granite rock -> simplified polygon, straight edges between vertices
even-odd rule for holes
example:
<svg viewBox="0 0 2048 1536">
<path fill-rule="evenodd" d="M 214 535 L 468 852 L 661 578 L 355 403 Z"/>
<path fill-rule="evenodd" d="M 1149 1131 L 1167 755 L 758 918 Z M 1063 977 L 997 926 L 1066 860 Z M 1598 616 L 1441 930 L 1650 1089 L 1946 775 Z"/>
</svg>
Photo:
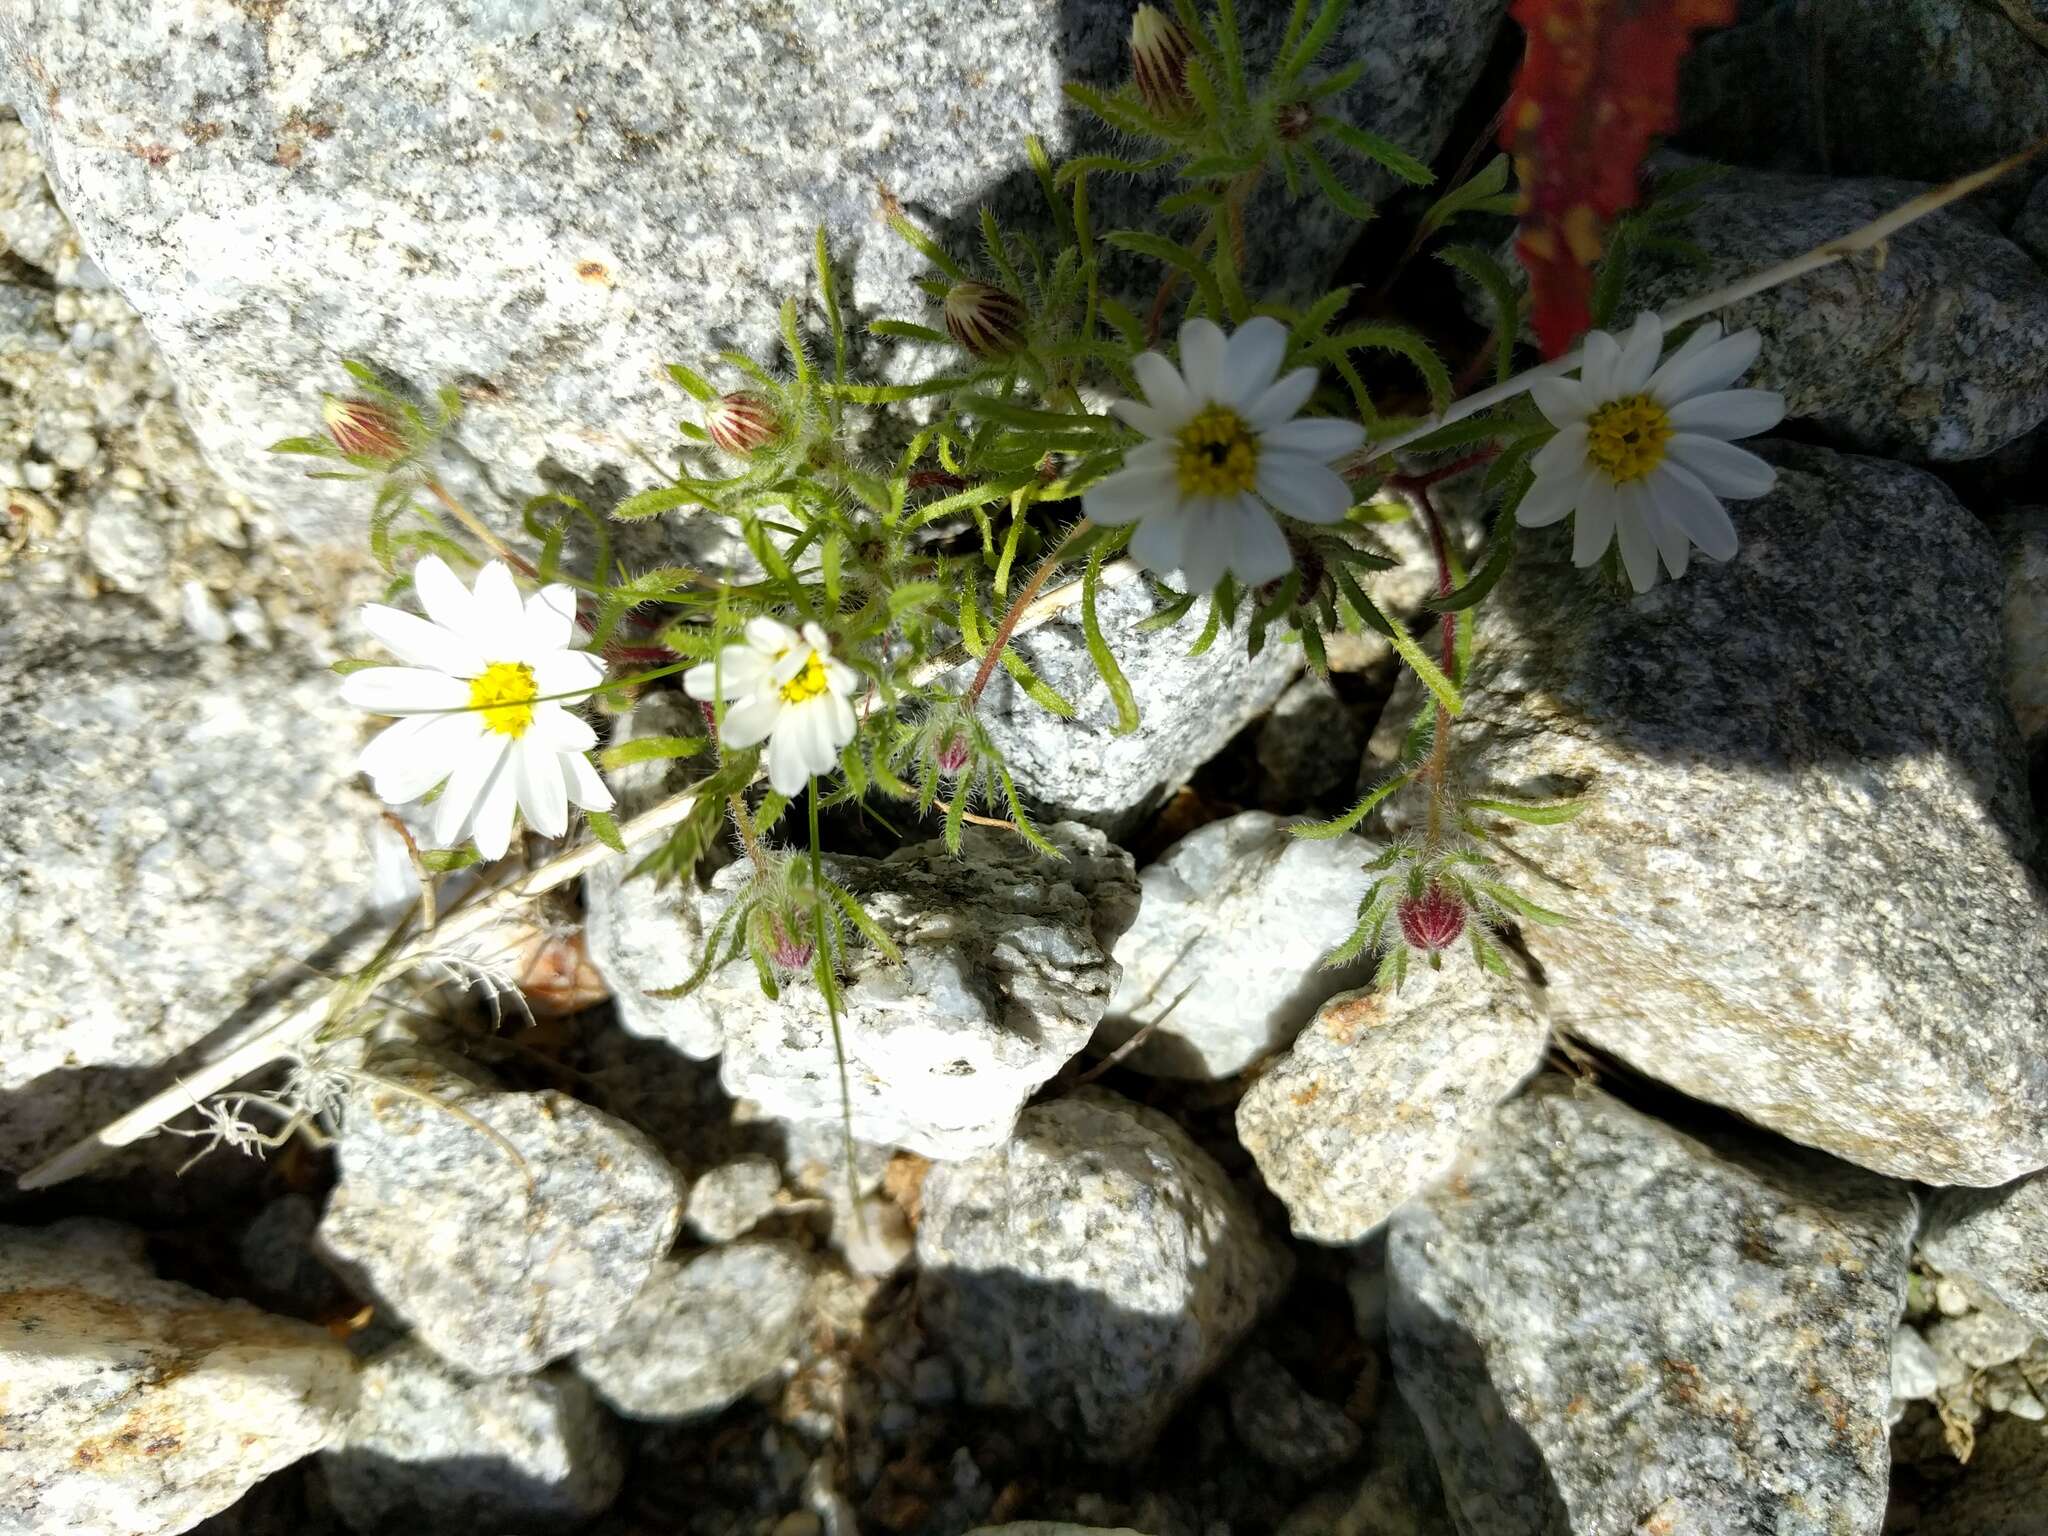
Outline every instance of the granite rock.
<svg viewBox="0 0 2048 1536">
<path fill-rule="evenodd" d="M 1841 447 L 1924 461 L 1978 459 L 2025 435 L 2048 417 L 2048 376 L 2038 364 L 2048 345 L 2048 272 L 1976 210 L 1950 207 L 1891 236 L 1882 263 L 1841 262 L 1720 310 L 1729 331 L 1752 326 L 1763 335 L 1763 351 L 1743 383 L 1783 393 L 1790 418 L 1803 419 Z M 1729 172 L 1683 195 L 1695 209 L 1683 222 L 1684 235 L 1707 253 L 1708 263 L 1643 261 L 1629 285 L 1623 310 L 1659 309 L 1846 234 L 1925 189 L 1918 183 L 1882 179 L 1854 180 L 1742 170 Z"/>
<path fill-rule="evenodd" d="M 1025 1110 L 1007 1144 L 975 1158 L 934 1166 L 923 1184 L 923 1217 L 918 1230 L 919 1302 L 927 1329 L 955 1362 L 968 1403 L 1029 1409 L 1070 1434 L 1084 1454 L 1102 1460 L 1143 1454 L 1186 1394 L 1217 1366 L 1287 1284 L 1288 1256 L 1262 1234 L 1250 1206 L 1209 1157 L 1168 1117 L 1092 1088 Z"/>
<path fill-rule="evenodd" d="M 1948 1355 L 1977 1370 L 1987 1370 L 2022 1358 L 2037 1339 L 2037 1331 L 2028 1320 L 1987 1296 L 1976 1309 L 1960 1317 L 1935 1319 L 1926 1329 L 1926 1342 L 1935 1350 Z"/>
<path fill-rule="evenodd" d="M 1256 1162 L 1267 1187 L 1286 1205 L 1296 1237 L 1331 1244 L 1356 1243 L 1456 1161 L 1461 1147 L 1488 1123 L 1493 1108 L 1539 1068 L 1551 1035 L 1526 985 L 1479 972 L 1460 953 L 1440 972 L 1417 966 L 1399 991 L 1355 991 L 1330 1000 L 1285 1054 L 1258 1078 L 1236 1107 L 1236 1136 Z"/>
<path fill-rule="evenodd" d="M 334 1440 L 353 1404 L 356 1386 L 352 1359 L 323 1331 L 157 1278 L 147 1261 L 143 1233 L 96 1220 L 70 1220 L 45 1228 L 0 1228 L 0 1528 L 6 1536 L 36 1536 L 65 1531 L 171 1536 L 232 1505 L 249 1487 Z"/>
<path fill-rule="evenodd" d="M 2048 746 L 2048 507 L 2017 509 L 1994 525 L 2006 556 L 2004 623 L 2006 691 L 2024 741 L 2033 752 Z"/>
<path fill-rule="evenodd" d="M 711 1243 L 728 1242 L 742 1235 L 776 1208 L 783 1172 L 775 1160 L 765 1155 L 755 1155 L 716 1165 L 698 1176 L 691 1186 L 687 1206 L 687 1218 L 692 1229 Z"/>
<path fill-rule="evenodd" d="M 1113 955 L 1123 974 L 1093 1044 L 1103 1052 L 1120 1045 L 1148 1023 L 1158 1027 L 1125 1061 L 1133 1069 L 1165 1076 L 1215 1079 L 1231 1076 L 1289 1041 L 1323 1000 L 1370 975 L 1369 963 L 1324 970 L 1322 962 L 1355 928 L 1357 903 L 1369 880 L 1362 867 L 1379 850 L 1357 839 L 1307 840 L 1292 836 L 1285 822 L 1262 811 L 1249 811 L 1196 829 L 1141 873 L 1138 918 L 1117 942 Z"/>
<path fill-rule="evenodd" d="M 423 1059 L 382 1062 L 345 1110 L 336 1146 L 340 1173 L 319 1229 L 320 1248 L 360 1292 L 382 1301 L 443 1359 L 474 1376 L 532 1372 L 600 1338 L 616 1324 L 675 1240 L 687 1187 L 645 1135 L 565 1094 L 495 1092 L 474 1071 Z"/>
<path fill-rule="evenodd" d="M 1066 856 L 1053 862 L 1014 835 L 967 827 L 958 859 L 937 840 L 901 848 L 884 860 L 828 855 L 826 874 L 851 891 L 902 952 L 900 966 L 867 945 L 853 949 L 840 1015 L 856 1138 L 942 1158 L 969 1155 L 1002 1142 L 1027 1097 L 1085 1046 L 1114 990 L 1117 974 L 1109 949 L 1132 920 L 1138 892 L 1129 857 L 1090 828 L 1068 824 L 1044 829 Z M 779 1000 L 764 996 L 752 964 L 745 957 L 712 971 L 692 994 L 669 1002 L 653 1019 L 676 1044 L 722 1036 L 721 1078 L 727 1090 L 784 1119 L 839 1128 L 842 1118 L 840 1074 L 827 1008 L 809 978 L 784 978 Z M 703 888 L 673 887 L 695 909 L 687 922 L 706 933 L 751 876 L 747 865 L 732 865 Z M 642 986 L 613 951 L 612 985 L 621 993 Z M 667 901 L 644 884 L 625 886 L 622 900 Z"/>
<path fill-rule="evenodd" d="M 1783 1536 L 1876 1536 L 1885 1515 L 1890 1344 L 1902 1307 L 1915 1212 L 1906 1190 L 1842 1164 L 1706 1145 L 1601 1095 L 1563 1088 L 1535 1093 L 1499 1110 L 1494 1129 L 1458 1173 L 1397 1213 L 1390 1228 L 1390 1340 L 1399 1389 L 1423 1422 L 1445 1481 L 1446 1499 L 1464 1536 L 1622 1536 L 1661 1526 L 1678 1536 L 1769 1530 Z"/>
<path fill-rule="evenodd" d="M 1284 1520 L 1274 1536 L 1457 1536 L 1444 1504 L 1443 1485 L 1419 1422 L 1397 1394 L 1388 1394 L 1390 1400 L 1379 1403 L 1374 1416 L 1372 1441 L 1364 1473 L 1353 1482 L 1340 1481 L 1314 1495 Z"/>
<path fill-rule="evenodd" d="M 359 1402 L 341 1441 L 321 1454 L 321 1466 L 332 1501 L 350 1526 L 368 1536 L 399 1530 L 433 1531 L 438 1536 L 500 1536 L 509 1528 L 525 1533 L 576 1528 L 604 1510 L 619 1492 L 626 1462 L 618 1434 L 584 1382 L 563 1368 L 535 1376 L 477 1380 L 454 1370 L 420 1345 L 407 1342 L 381 1355 L 362 1371 Z"/>
<path fill-rule="evenodd" d="M 1306 674 L 1287 687 L 1259 728 L 1255 748 L 1260 771 L 1259 799 L 1262 804 L 1295 810 L 1347 799 L 1367 734 L 1358 710 L 1325 679 Z"/>
<path fill-rule="evenodd" d="M 1905 1402 L 1933 1399 L 1942 1384 L 1943 1364 L 1941 1356 L 1917 1329 L 1901 1323 L 1894 1333 L 1890 1363 L 1890 1387 L 1894 1408 Z"/>
<path fill-rule="evenodd" d="M 1249 1349 L 1228 1368 L 1226 1386 L 1232 1423 L 1241 1442 L 1261 1461 L 1286 1471 L 1316 1476 L 1349 1461 L 1361 1451 L 1364 1437 L 1360 1429 L 1338 1406 L 1311 1395 L 1266 1349 Z"/>
<path fill-rule="evenodd" d="M 2038 1050 L 2039 976 L 2048 973 L 2048 903 L 2029 867 L 2035 836 L 1999 663 L 2000 572 L 1990 538 L 1938 480 L 1907 467 L 1805 447 L 1766 447 L 1780 474 L 1772 494 L 1730 509 L 1743 545 L 1736 559 L 1625 599 L 1572 568 L 1562 540 L 1531 538 L 1481 616 L 1460 749 L 1474 791 L 1586 792 L 1587 810 L 1530 852 L 1571 889 L 1567 925 L 1525 927 L 1524 940 L 1545 972 L 1555 1024 L 1696 1097 L 1734 1109 L 1780 1133 L 1884 1173 L 1942 1184 L 1996 1185 L 2048 1163 L 2048 1063 Z M 1378 754 L 1408 715 L 1398 694 L 1374 743 Z"/>
<path fill-rule="evenodd" d="M 0 82 L 27 117 L 88 249 L 157 335 L 209 455 L 256 499 L 295 502 L 307 532 L 356 535 L 362 502 L 307 485 L 263 447 L 308 425 L 342 355 L 405 371 L 419 387 L 454 383 L 469 396 L 463 444 L 521 493 L 557 472 L 623 490 L 648 480 L 637 454 L 669 444 L 680 398 L 662 375 L 664 361 L 702 362 L 722 346 L 775 356 L 777 301 L 808 289 L 812 231 L 827 230 L 856 313 L 918 315 L 923 263 L 881 217 L 900 206 L 962 247 L 979 203 L 1013 216 L 1043 209 L 1021 145 L 1035 131 L 1056 157 L 1082 146 L 1082 125 L 1059 90 L 1063 76 L 1120 81 L 1129 7 L 1107 0 L 815 4 L 485 0 L 435 7 L 371 0 L 335 17 L 189 1 L 117 0 L 108 5 L 11 8 L 0 21 Z M 1367 68 L 1333 106 L 1428 160 L 1439 150 L 1504 12 L 1504 0 L 1402 0 L 1355 11 L 1329 49 Z M 1356 231 L 1311 198 L 1285 216 L 1257 204 L 1257 228 L 1276 231 L 1254 277 L 1319 280 Z M 1251 57 L 1263 57 L 1286 19 L 1285 7 L 1252 7 Z M 1377 197 L 1389 181 L 1354 171 L 1359 186 Z"/>
<path fill-rule="evenodd" d="M 806 1326 L 813 1268 L 804 1252 L 787 1243 L 752 1238 L 661 1265 L 614 1329 L 578 1354 L 575 1366 L 613 1410 L 633 1419 L 685 1419 L 717 1413 L 783 1370 L 797 1350 Z"/>
<path fill-rule="evenodd" d="M 1923 1248 L 1929 1260 L 1945 1272 L 1967 1276 L 2028 1322 L 2035 1333 L 2048 1336 L 2048 1177 L 2033 1175 L 1993 1190 L 1947 1190 L 1933 1196 Z"/>
<path fill-rule="evenodd" d="M 1189 655 L 1202 623 L 1195 615 L 1165 629 L 1143 632 L 1138 627 L 1166 606 L 1148 580 L 1135 576 L 1101 586 L 1097 607 L 1102 633 L 1131 687 L 1139 723 L 1129 734 L 1116 734 L 1117 712 L 1088 650 L 1078 610 L 1019 636 L 1014 648 L 1039 678 L 1075 708 L 1075 717 L 1062 720 L 1029 698 L 1004 670 L 993 673 L 977 711 L 1021 793 L 1051 816 L 1090 823 L 1118 836 L 1129 831 L 1242 729 L 1273 705 L 1301 665 L 1301 651 L 1275 636 L 1257 658 L 1246 655 L 1247 615 L 1200 656 Z M 965 690 L 975 669 L 966 665 L 949 676 L 947 686 Z"/>
</svg>

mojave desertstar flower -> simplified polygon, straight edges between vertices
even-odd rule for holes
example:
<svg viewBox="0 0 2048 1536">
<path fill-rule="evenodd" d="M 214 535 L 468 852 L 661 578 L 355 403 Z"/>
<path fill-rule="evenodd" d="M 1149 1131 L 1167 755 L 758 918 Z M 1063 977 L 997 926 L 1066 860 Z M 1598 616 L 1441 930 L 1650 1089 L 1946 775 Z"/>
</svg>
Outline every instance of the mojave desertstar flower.
<svg viewBox="0 0 2048 1536">
<path fill-rule="evenodd" d="M 1756 360 L 1762 340 L 1754 328 L 1723 338 L 1718 322 L 1705 324 L 1659 366 L 1664 331 L 1657 315 L 1644 313 L 1622 342 L 1602 331 L 1588 334 L 1579 379 L 1543 378 L 1532 386 L 1533 400 L 1559 431 L 1530 461 L 1536 478 L 1516 511 L 1522 526 L 1546 526 L 1576 511 L 1573 561 L 1582 568 L 1598 561 L 1618 534 L 1624 568 L 1638 593 L 1656 584 L 1659 556 L 1674 577 L 1684 575 L 1693 544 L 1713 560 L 1730 560 L 1737 550 L 1737 535 L 1719 498 L 1752 498 L 1770 491 L 1776 475 L 1769 463 L 1729 441 L 1771 429 L 1784 417 L 1785 399 L 1774 391 L 1727 388 Z"/>
<path fill-rule="evenodd" d="M 1084 512 L 1099 525 L 1139 524 L 1128 548 L 1138 562 L 1160 572 L 1181 571 L 1190 594 L 1211 591 L 1226 571 L 1249 587 L 1280 578 L 1294 561 L 1273 509 L 1314 525 L 1338 522 L 1353 502 L 1347 483 L 1328 465 L 1362 445 L 1365 429 L 1350 421 L 1296 417 L 1317 386 L 1317 370 L 1303 367 L 1278 378 L 1288 343 L 1288 328 L 1268 317 L 1256 317 L 1229 336 L 1207 319 L 1191 319 L 1180 328 L 1180 368 L 1158 352 L 1142 353 L 1132 364 L 1146 401 L 1117 401 L 1110 409 L 1150 440 L 1126 454 L 1123 467 L 1083 492 Z"/>
<path fill-rule="evenodd" d="M 484 859 L 499 859 L 509 846 L 515 810 L 523 811 L 531 829 L 551 838 L 567 831 L 569 803 L 597 812 L 612 808 L 613 797 L 584 755 L 596 742 L 594 729 L 567 709 L 561 696 L 586 693 L 603 681 L 604 661 L 589 652 L 569 648 L 574 635 L 575 593 L 567 585 L 549 585 L 522 602 L 509 567 L 494 560 L 467 589 L 442 559 L 428 555 L 413 570 L 425 618 L 377 603 L 360 610 L 365 627 L 405 665 L 372 667 L 350 673 L 342 682 L 343 698 L 363 710 L 401 717 L 369 744 L 358 761 L 382 799 L 395 805 L 410 802 L 446 781 L 432 808 L 432 837 L 437 846 L 452 847 L 471 836 Z"/>
<path fill-rule="evenodd" d="M 849 700 L 859 675 L 831 656 L 829 639 L 819 625 L 807 622 L 800 633 L 773 619 L 756 616 L 745 625 L 744 644 L 723 646 L 718 663 L 700 663 L 684 673 L 684 687 L 691 697 L 709 702 L 723 694 L 727 704 L 719 734 L 723 744 L 740 749 L 766 740 L 770 785 L 781 795 L 792 798 L 801 793 L 809 777 L 830 773 L 837 765 L 839 752 L 855 734 L 856 722 Z"/>
</svg>

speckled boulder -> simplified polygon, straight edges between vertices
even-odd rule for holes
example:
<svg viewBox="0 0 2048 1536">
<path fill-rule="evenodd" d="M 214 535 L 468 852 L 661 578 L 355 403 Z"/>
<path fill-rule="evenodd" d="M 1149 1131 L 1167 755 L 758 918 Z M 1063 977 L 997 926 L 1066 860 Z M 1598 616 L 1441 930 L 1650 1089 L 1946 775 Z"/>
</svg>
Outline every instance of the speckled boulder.
<svg viewBox="0 0 2048 1536">
<path fill-rule="evenodd" d="M 1287 1283 L 1288 1256 L 1261 1233 L 1253 1210 L 1216 1165 L 1167 1117 L 1095 1088 L 1027 1109 L 1007 1144 L 976 1158 L 935 1166 L 923 1185 L 923 1219 L 918 1231 L 919 1299 L 926 1325 L 954 1360 L 968 1402 L 1028 1409 L 1068 1431 L 1083 1454 L 1103 1460 L 1143 1454 L 1183 1397 L 1225 1357 Z"/>
<path fill-rule="evenodd" d="M 1272 1192 L 1286 1205 L 1295 1235 L 1323 1243 L 1348 1244 L 1363 1239 L 1405 1201 L 1452 1165 L 1465 1141 L 1488 1123 L 1492 1109 L 1538 1068 L 1551 1035 L 1525 984 L 1480 973 L 1461 950 L 1439 972 L 1417 965 L 1399 991 L 1363 990 L 1332 998 L 1282 1057 L 1255 1081 L 1236 1107 L 1236 1132 Z"/>
<path fill-rule="evenodd" d="M 2006 556 L 2004 623 L 2006 688 L 2015 718 L 2030 751 L 2048 747 L 2048 507 L 2018 508 L 1997 523 L 1996 529 Z"/>
<path fill-rule="evenodd" d="M 1886 1507 L 1890 1340 L 1901 1313 L 1916 1212 L 1905 1189 L 1826 1158 L 1763 1156 L 1695 1140 L 1597 1093 L 1560 1086 L 1508 1104 L 1460 1172 L 1403 1209 L 1390 1224 L 1390 1343 L 1400 1391 L 1421 1418 L 1445 1481 L 1446 1499 L 1464 1536 L 1626 1536 L 1661 1528 L 1679 1536 L 1770 1530 L 1782 1536 L 1877 1536 Z"/>
<path fill-rule="evenodd" d="M 1742 549 L 1728 565 L 1705 564 L 1639 598 L 1616 595 L 1570 565 L 1564 537 L 1537 534 L 1482 612 L 1461 748 L 1473 789 L 1586 794 L 1586 809 L 1571 823 L 1530 843 L 1531 855 L 1568 887 L 1568 924 L 1524 928 L 1558 1025 L 1694 1096 L 1729 1107 L 1787 1136 L 1896 1177 L 1992 1186 L 2048 1164 L 2048 1057 L 2041 1052 L 2041 977 L 2048 974 L 2048 901 L 2029 866 L 2035 834 L 2000 663 L 2002 575 L 1991 538 L 1940 482 L 1918 470 L 1815 448 L 1773 447 L 1780 480 L 1772 495 L 1731 508 Z"/>
<path fill-rule="evenodd" d="M 2024 1319 L 2034 1332 L 2048 1337 L 2048 1176 L 2036 1174 L 1994 1190 L 1946 1190 L 1934 1196 L 1923 1246 L 1929 1260 L 1944 1272 L 1969 1276 Z"/>
</svg>

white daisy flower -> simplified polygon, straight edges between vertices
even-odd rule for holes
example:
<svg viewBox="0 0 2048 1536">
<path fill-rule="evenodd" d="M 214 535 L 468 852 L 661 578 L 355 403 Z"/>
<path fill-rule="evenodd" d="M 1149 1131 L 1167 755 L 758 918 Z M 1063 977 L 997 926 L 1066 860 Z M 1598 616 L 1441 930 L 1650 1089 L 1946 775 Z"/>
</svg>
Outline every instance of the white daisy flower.
<svg viewBox="0 0 2048 1536">
<path fill-rule="evenodd" d="M 1618 533 L 1623 564 L 1638 593 L 1656 584 L 1659 556 L 1674 577 L 1684 575 L 1693 545 L 1715 561 L 1733 558 L 1738 538 L 1719 498 L 1754 498 L 1771 490 L 1776 474 L 1767 462 L 1730 442 L 1777 426 L 1785 414 L 1784 397 L 1775 391 L 1727 388 L 1756 360 L 1762 340 L 1754 328 L 1723 338 L 1719 323 L 1705 324 L 1659 366 L 1664 334 L 1658 316 L 1644 313 L 1622 342 L 1598 330 L 1587 335 L 1579 379 L 1539 379 L 1531 390 L 1539 409 L 1560 431 L 1530 459 L 1536 478 L 1518 507 L 1517 522 L 1528 527 L 1547 526 L 1576 511 L 1573 560 L 1581 567 L 1597 563 Z"/>
<path fill-rule="evenodd" d="M 719 735 L 724 744 L 741 749 L 766 740 L 769 781 L 777 793 L 794 798 L 812 776 L 830 773 L 837 765 L 840 750 L 851 740 L 857 727 L 849 698 L 859 682 L 857 673 L 831 656 L 829 639 L 819 625 L 807 622 L 800 633 L 773 619 L 757 616 L 745 625 L 744 644 L 723 647 L 718 663 L 702 662 L 684 673 L 684 687 L 691 697 L 708 702 L 722 695 L 727 702 Z"/>
<path fill-rule="evenodd" d="M 365 668 L 343 678 L 342 697 L 369 712 L 402 717 L 367 746 L 358 763 L 384 801 L 396 805 L 415 800 L 446 780 L 432 809 L 431 836 L 437 846 L 452 847 L 471 837 L 484 859 L 499 859 L 509 846 L 515 810 L 541 835 L 558 837 L 567 830 L 569 803 L 595 812 L 612 808 L 614 798 L 584 755 L 597 741 L 592 727 L 565 707 L 562 697 L 586 693 L 603 681 L 604 661 L 587 651 L 571 649 L 576 601 L 568 585 L 550 585 L 522 602 L 509 567 L 494 560 L 468 590 L 444 561 L 432 555 L 416 564 L 413 581 L 427 618 L 377 603 L 360 610 L 366 629 L 406 665 Z"/>
<path fill-rule="evenodd" d="M 1227 571 L 1248 587 L 1280 578 L 1294 564 L 1273 510 L 1315 525 L 1342 520 L 1354 500 L 1345 481 L 1328 465 L 1359 448 L 1366 434 L 1356 423 L 1329 418 L 1296 418 L 1316 387 L 1318 371 L 1304 367 L 1278 377 L 1288 342 L 1288 329 L 1269 317 L 1257 317 L 1229 336 L 1207 319 L 1191 319 L 1180 328 L 1180 368 L 1155 351 L 1133 360 L 1146 402 L 1118 401 L 1110 409 L 1151 440 L 1126 454 L 1123 467 L 1084 492 L 1084 511 L 1098 525 L 1139 524 L 1128 549 L 1137 562 L 1160 572 L 1180 571 L 1191 594 L 1209 592 Z"/>
</svg>

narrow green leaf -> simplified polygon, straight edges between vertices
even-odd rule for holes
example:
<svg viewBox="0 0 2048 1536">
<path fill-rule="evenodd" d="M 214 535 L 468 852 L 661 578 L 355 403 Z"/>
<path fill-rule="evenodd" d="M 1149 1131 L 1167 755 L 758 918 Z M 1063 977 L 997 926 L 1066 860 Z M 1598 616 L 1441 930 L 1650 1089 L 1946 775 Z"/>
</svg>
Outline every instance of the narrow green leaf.
<svg viewBox="0 0 2048 1536">
<path fill-rule="evenodd" d="M 337 675 L 345 676 L 358 671 L 391 664 L 372 660 L 357 658 L 342 658 L 330 664 L 329 670 Z"/>
<path fill-rule="evenodd" d="M 1301 823 L 1290 826 L 1288 830 L 1295 837 L 1310 840 L 1331 840 L 1347 834 L 1367 817 L 1372 810 L 1411 781 L 1416 775 L 1411 771 L 1399 774 L 1374 787 L 1349 811 L 1330 821 Z"/>
<path fill-rule="evenodd" d="M 1448 595 L 1426 598 L 1423 607 L 1432 613 L 1461 612 L 1473 608 L 1488 595 L 1509 567 L 1513 554 L 1516 524 L 1513 516 L 1504 516 L 1496 521 L 1485 558 L 1476 574 L 1467 582 Z"/>
<path fill-rule="evenodd" d="M 716 397 L 716 392 L 708 382 L 694 371 L 679 363 L 667 364 L 668 375 L 692 397 L 701 402 L 708 402 Z"/>
<path fill-rule="evenodd" d="M 282 439 L 270 445 L 268 450 L 273 453 L 306 455 L 334 458 L 344 457 L 338 447 L 327 438 L 319 436 L 296 436 Z"/>
<path fill-rule="evenodd" d="M 1466 810 L 1496 814 L 1535 825 L 1558 825 L 1572 820 L 1584 810 L 1589 802 L 1583 795 L 1570 798 L 1542 801 L 1526 801 L 1496 797 L 1474 799 L 1463 802 Z"/>
<path fill-rule="evenodd" d="M 655 487 L 629 497 L 613 509 L 612 516 L 620 520 L 636 520 L 655 516 L 677 507 L 704 504 L 701 496 L 694 488 L 682 486 Z"/>
<path fill-rule="evenodd" d="M 695 757 L 708 747 L 708 738 L 657 735 L 637 738 L 606 747 L 599 756 L 603 767 L 613 770 L 641 762 Z"/>
<path fill-rule="evenodd" d="M 1445 710 L 1454 716 L 1462 713 L 1462 700 L 1456 687 L 1421 649 L 1405 627 L 1388 616 L 1373 603 L 1373 607 L 1387 626 L 1385 633 L 1391 645 Z M 1368 591 L 1364 596 L 1372 603 L 1371 595 Z"/>
<path fill-rule="evenodd" d="M 586 819 L 593 833 L 603 844 L 614 852 L 622 854 L 627 850 L 616 820 L 608 811 L 585 811 Z"/>
<path fill-rule="evenodd" d="M 1399 178 L 1417 186 L 1428 186 L 1435 178 L 1428 166 L 1380 135 L 1361 128 L 1335 117 L 1318 117 L 1316 126 L 1358 154 L 1378 164 Z"/>
<path fill-rule="evenodd" d="M 933 265 L 955 282 L 966 281 L 967 274 L 942 247 L 898 214 L 889 218 L 889 226 L 897 235 L 915 248 Z"/>
<path fill-rule="evenodd" d="M 1219 318 L 1225 317 L 1227 312 L 1220 287 L 1205 262 L 1187 247 L 1164 237 L 1146 232 L 1121 230 L 1111 232 L 1104 237 L 1109 244 L 1153 258 L 1180 271 L 1194 282 L 1210 315 Z"/>
<path fill-rule="evenodd" d="M 1139 723 L 1139 714 L 1133 689 L 1102 635 L 1097 606 L 1104 551 L 1099 547 L 1091 552 L 1083 579 L 1081 613 L 1084 636 L 1089 653 L 1108 690 L 1118 715 L 1111 734 L 1125 735 L 1135 730 Z"/>
<path fill-rule="evenodd" d="M 952 342 L 949 336 L 934 328 L 915 323 L 891 320 L 878 320 L 870 323 L 868 329 L 871 334 L 884 337 L 912 340 L 933 344 L 951 346 Z"/>
</svg>

